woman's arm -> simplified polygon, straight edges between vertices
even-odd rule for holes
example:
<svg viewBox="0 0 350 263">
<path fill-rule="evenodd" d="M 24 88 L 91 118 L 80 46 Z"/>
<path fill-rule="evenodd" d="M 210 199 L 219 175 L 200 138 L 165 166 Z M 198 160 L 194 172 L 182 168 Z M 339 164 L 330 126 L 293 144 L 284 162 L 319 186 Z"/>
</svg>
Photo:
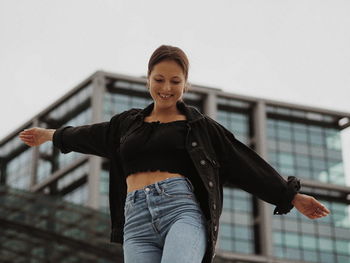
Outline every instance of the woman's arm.
<svg viewBox="0 0 350 263">
<path fill-rule="evenodd" d="M 111 133 L 113 133 L 113 125 L 111 121 L 109 122 L 105 122 L 97 123 L 89 125 L 85 125 L 73 127 L 74 126 L 65 126 L 57 129 L 52 135 L 52 140 L 53 144 L 56 148 L 60 149 L 61 153 L 77 152 L 85 154 L 90 154 L 102 157 L 109 158 L 111 157 L 112 148 L 112 144 L 110 140 L 111 136 Z"/>
<path fill-rule="evenodd" d="M 74 126 L 64 126 L 57 129 L 47 129 L 36 127 L 26 130 L 20 133 L 20 137 L 28 146 L 37 146 L 47 141 L 52 141 L 54 146 L 59 149 L 62 153 L 77 152 L 85 154 L 90 154 L 100 156 L 100 157 L 111 158 L 115 147 L 118 142 L 116 137 L 119 132 L 119 128 L 122 121 L 124 121 L 129 114 L 135 114 L 139 112 L 139 109 L 130 109 L 115 115 L 109 121 L 73 127 Z"/>
<path fill-rule="evenodd" d="M 19 134 L 20 139 L 29 146 L 38 146 L 48 141 L 52 141 L 54 146 L 58 148 L 62 153 L 77 152 L 87 154 L 91 154 L 103 157 L 109 158 L 111 154 L 111 146 L 109 142 L 109 138 L 111 130 L 111 122 L 103 122 L 90 125 L 76 126 L 77 127 L 70 126 L 66 126 L 56 129 L 48 129 L 37 127 L 30 128 L 23 131 Z"/>
<path fill-rule="evenodd" d="M 47 141 L 52 141 L 54 146 L 59 149 L 62 153 L 77 152 L 85 154 L 89 154 L 96 155 L 101 157 L 110 158 L 113 150 L 113 134 L 118 131 L 120 122 L 127 114 L 131 110 L 114 115 L 109 121 L 87 125 L 72 127 L 74 126 L 64 126 L 57 129 L 47 129 L 36 127 L 22 131 L 19 136 L 23 142 L 30 146 L 38 146 Z"/>
<path fill-rule="evenodd" d="M 310 215 L 313 209 L 317 209 L 323 212 L 330 211 L 312 197 L 298 193 L 300 188 L 300 180 L 293 176 L 289 176 L 287 181 L 270 165 L 258 154 L 253 150 L 235 138 L 233 134 L 223 126 L 215 121 L 212 121 L 210 132 L 214 142 L 214 147 L 218 157 L 219 157 L 220 169 L 219 175 L 223 185 L 238 187 L 248 192 L 269 203 L 276 205 L 274 214 L 287 214 L 293 207 L 295 203 L 299 211 L 306 215 Z"/>
</svg>

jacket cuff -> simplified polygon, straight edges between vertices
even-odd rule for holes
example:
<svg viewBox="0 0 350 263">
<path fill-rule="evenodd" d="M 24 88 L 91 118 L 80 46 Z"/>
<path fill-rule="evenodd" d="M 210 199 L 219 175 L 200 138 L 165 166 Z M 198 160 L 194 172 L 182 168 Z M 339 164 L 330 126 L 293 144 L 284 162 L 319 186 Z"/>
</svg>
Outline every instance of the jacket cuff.
<svg viewBox="0 0 350 263">
<path fill-rule="evenodd" d="M 56 148 L 60 149 L 61 153 L 67 153 L 71 152 L 71 151 L 65 148 L 63 142 L 63 137 L 62 139 L 63 133 L 63 132 L 66 128 L 73 127 L 71 126 L 67 126 L 56 129 L 56 130 L 53 135 L 52 140 L 53 144 Z"/>
<path fill-rule="evenodd" d="M 286 196 L 283 203 L 282 203 L 275 208 L 273 213 L 276 214 L 286 214 L 290 212 L 290 210 L 295 206 L 291 203 L 294 198 L 295 194 L 297 194 L 301 188 L 300 179 L 299 179 L 294 176 L 288 176 L 287 181 L 287 185 Z"/>
</svg>

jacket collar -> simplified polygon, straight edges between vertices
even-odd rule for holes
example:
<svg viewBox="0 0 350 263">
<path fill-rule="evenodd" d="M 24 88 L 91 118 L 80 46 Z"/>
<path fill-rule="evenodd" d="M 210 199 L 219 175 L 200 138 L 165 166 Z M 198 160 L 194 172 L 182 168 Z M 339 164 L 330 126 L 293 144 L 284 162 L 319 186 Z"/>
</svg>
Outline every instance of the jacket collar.
<svg viewBox="0 0 350 263">
<path fill-rule="evenodd" d="M 201 119 L 204 118 L 204 115 L 198 111 L 195 107 L 188 105 L 182 100 L 178 100 L 180 101 L 177 101 L 176 105 L 180 112 L 185 115 L 189 123 L 192 123 Z M 143 120 L 144 118 L 150 114 L 153 109 L 154 105 L 154 102 L 153 102 L 139 112 L 137 113 L 136 118 L 139 118 Z"/>
</svg>

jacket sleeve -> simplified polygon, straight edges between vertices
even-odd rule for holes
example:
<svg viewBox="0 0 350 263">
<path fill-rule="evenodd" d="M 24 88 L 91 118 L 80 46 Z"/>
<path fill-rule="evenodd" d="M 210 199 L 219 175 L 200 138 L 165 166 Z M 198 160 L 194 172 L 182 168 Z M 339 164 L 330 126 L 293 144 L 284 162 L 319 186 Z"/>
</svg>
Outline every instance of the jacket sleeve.
<svg viewBox="0 0 350 263">
<path fill-rule="evenodd" d="M 216 141 L 214 147 L 218 157 L 219 157 L 220 169 L 219 175 L 223 185 L 232 186 L 236 186 L 246 191 L 271 204 L 275 205 L 274 214 L 286 214 L 294 207 L 291 202 L 296 194 L 300 189 L 300 180 L 293 176 L 289 176 L 287 181 L 269 164 L 253 150 L 235 138 L 233 134 L 222 125 L 216 122 L 213 127 Z"/>
<path fill-rule="evenodd" d="M 73 127 L 74 126 L 66 126 L 58 128 L 54 133 L 52 141 L 54 146 L 58 148 L 61 152 L 65 154 L 71 152 L 77 152 L 85 154 L 90 154 L 100 156 L 100 157 L 111 158 L 113 146 L 112 140 L 112 136 L 119 127 L 119 123 L 123 115 L 125 115 L 125 112 L 122 112 L 113 116 L 110 121 L 98 123 L 93 124 Z"/>
</svg>

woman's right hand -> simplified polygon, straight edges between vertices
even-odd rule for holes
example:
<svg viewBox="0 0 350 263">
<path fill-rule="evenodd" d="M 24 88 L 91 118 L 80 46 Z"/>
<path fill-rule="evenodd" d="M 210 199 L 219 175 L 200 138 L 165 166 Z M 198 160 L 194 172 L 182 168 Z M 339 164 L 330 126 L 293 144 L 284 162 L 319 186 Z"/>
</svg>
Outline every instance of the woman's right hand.
<svg viewBox="0 0 350 263">
<path fill-rule="evenodd" d="M 23 131 L 19 134 L 19 137 L 23 142 L 29 146 L 38 146 L 48 141 L 52 140 L 53 133 L 56 131 L 53 129 L 48 129 L 37 127 L 32 127 L 34 128 L 27 129 Z"/>
</svg>

